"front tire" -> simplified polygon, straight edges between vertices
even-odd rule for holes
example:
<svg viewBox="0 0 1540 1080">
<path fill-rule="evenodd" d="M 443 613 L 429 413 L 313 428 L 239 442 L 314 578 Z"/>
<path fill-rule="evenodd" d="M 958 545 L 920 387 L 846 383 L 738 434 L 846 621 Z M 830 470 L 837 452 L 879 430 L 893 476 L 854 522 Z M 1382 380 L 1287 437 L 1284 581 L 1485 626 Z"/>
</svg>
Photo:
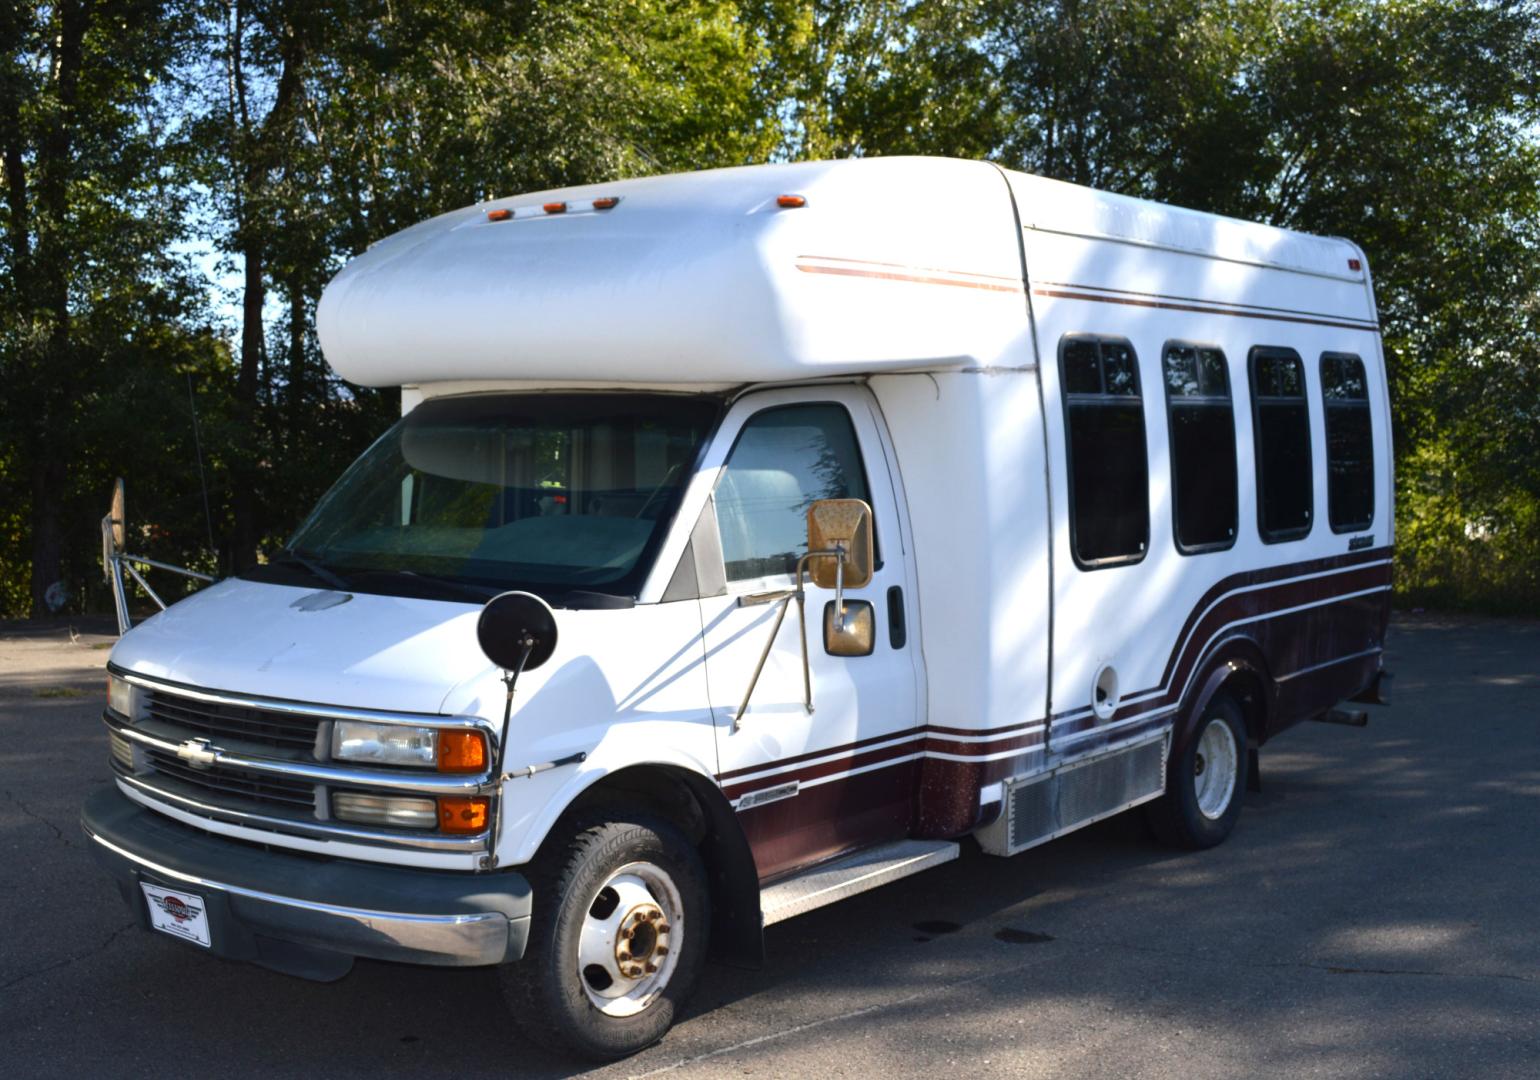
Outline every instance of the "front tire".
<svg viewBox="0 0 1540 1080">
<path fill-rule="evenodd" d="M 530 868 L 534 905 L 527 949 L 522 960 L 499 969 L 505 996 L 516 1023 L 533 1042 L 555 1041 L 574 1054 L 596 1060 L 613 1060 L 636 1052 L 662 1039 L 697 983 L 705 959 L 711 903 L 699 854 L 676 829 L 664 822 L 639 816 L 627 821 L 580 820 L 569 829 L 564 843 L 558 835 Z"/>
<path fill-rule="evenodd" d="M 1247 777 L 1248 759 L 1244 718 L 1238 702 L 1221 691 L 1211 699 L 1193 736 L 1168 762 L 1166 793 L 1150 804 L 1147 815 L 1156 837 L 1169 846 L 1195 850 L 1216 846 L 1230 834 L 1240 813 Z"/>
</svg>

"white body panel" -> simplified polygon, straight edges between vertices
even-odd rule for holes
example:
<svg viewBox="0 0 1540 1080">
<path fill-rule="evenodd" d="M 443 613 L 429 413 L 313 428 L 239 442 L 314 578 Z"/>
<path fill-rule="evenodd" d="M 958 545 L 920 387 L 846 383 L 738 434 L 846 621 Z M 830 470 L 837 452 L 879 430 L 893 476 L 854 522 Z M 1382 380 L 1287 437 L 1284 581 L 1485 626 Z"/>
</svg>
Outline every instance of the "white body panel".
<svg viewBox="0 0 1540 1080">
<path fill-rule="evenodd" d="M 434 396 L 565 387 L 662 389 L 724 395 L 749 385 L 704 453 L 633 609 L 557 612 L 561 640 L 553 661 L 519 681 L 506 764 L 512 769 L 586 751 L 586 762 L 506 782 L 498 862 L 526 862 L 571 799 L 615 770 L 654 763 L 716 779 L 726 772 L 769 784 L 813 777 L 827 755 L 877 755 L 860 769 L 911 769 L 921 786 L 918 834 L 966 833 L 1007 777 L 1021 776 L 1173 715 L 1183 696 L 1166 676 L 1183 647 L 1197 654 L 1255 614 L 1195 630 L 1204 614 L 1269 587 L 1240 577 L 1346 554 L 1350 539 L 1327 528 L 1325 455 L 1314 456 L 1314 530 L 1302 541 L 1266 545 L 1258 538 L 1246 352 L 1254 345 L 1288 345 L 1304 357 L 1315 447 L 1324 441 L 1317 355 L 1326 350 L 1358 353 L 1369 376 L 1375 459 L 1375 522 L 1360 545 L 1379 552 L 1393 540 L 1388 401 L 1368 273 L 1353 245 L 1126 199 L 961 161 L 886 159 L 736 169 L 518 196 L 447 214 L 383 241 L 340 272 L 321 300 L 317 331 L 332 367 L 360 384 L 403 386 L 403 410 Z M 803 714 L 793 608 L 740 732 L 731 723 L 766 630 L 767 608 L 737 609 L 738 593 L 662 603 L 744 416 L 772 401 L 839 399 L 857 416 L 886 565 L 871 590 L 883 642 L 886 587 L 904 589 L 908 646 L 836 664 L 820 650 L 821 591 L 808 594 L 816 713 Z M 114 650 L 115 665 L 179 682 L 310 702 L 501 719 L 503 684 L 476 649 L 474 606 L 363 595 L 329 611 L 296 613 L 287 606 L 308 590 L 227 581 L 141 625 Z M 1128 338 L 1140 360 L 1150 485 L 1150 550 L 1139 563 L 1082 571 L 1070 551 L 1058 341 L 1069 332 Z M 1230 550 L 1189 557 L 1174 550 L 1161 349 L 1172 339 L 1221 346 L 1230 366 L 1240 482 L 1239 537 Z M 1100 725 L 1088 723 L 1094 677 L 1103 664 L 1115 665 L 1126 702 L 1149 707 Z M 488 221 L 488 210 L 619 196 L 616 208 Z M 1340 570 L 1280 570 L 1295 586 Z M 464 865 L 464 856 L 417 855 L 431 865 Z M 780 193 L 806 196 L 801 209 L 777 208 Z"/>
</svg>

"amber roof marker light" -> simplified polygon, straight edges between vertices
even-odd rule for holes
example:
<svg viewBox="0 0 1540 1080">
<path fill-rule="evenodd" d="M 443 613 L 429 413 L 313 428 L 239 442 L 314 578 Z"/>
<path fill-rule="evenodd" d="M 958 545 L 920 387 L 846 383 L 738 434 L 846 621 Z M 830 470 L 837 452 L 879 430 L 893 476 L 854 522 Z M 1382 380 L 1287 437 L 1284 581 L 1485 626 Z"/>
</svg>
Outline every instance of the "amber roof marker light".
<svg viewBox="0 0 1540 1080">
<path fill-rule="evenodd" d="M 595 210 L 608 210 L 614 208 L 621 200 L 617 197 L 602 197 L 594 199 L 592 205 Z"/>
<path fill-rule="evenodd" d="M 565 202 L 548 202 L 543 205 L 543 209 L 546 214 L 558 214 L 565 213 L 569 205 Z"/>
<path fill-rule="evenodd" d="M 488 211 L 486 216 L 488 221 L 493 222 L 498 222 L 508 220 L 514 216 L 514 212 L 511 209 L 503 208 Z"/>
<path fill-rule="evenodd" d="M 796 194 L 782 194 L 777 197 L 776 201 L 777 207 L 785 209 L 802 208 L 807 205 L 807 200 L 805 196 Z"/>
</svg>

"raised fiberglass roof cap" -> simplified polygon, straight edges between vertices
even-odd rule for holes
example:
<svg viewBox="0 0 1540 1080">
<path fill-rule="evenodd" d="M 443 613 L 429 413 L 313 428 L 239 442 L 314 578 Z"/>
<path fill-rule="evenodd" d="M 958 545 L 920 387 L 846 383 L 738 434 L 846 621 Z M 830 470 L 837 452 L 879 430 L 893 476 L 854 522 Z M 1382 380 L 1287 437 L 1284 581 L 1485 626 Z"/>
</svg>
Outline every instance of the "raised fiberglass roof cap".
<svg viewBox="0 0 1540 1080">
<path fill-rule="evenodd" d="M 726 384 L 1019 362 L 1028 328 L 1020 243 L 1012 191 L 1025 226 L 1117 239 L 1353 280 L 1346 261 L 1358 253 L 1350 244 L 1108 194 L 968 161 L 911 157 L 744 167 L 622 181 L 514 196 L 441 215 L 387 238 L 348 264 L 326 288 L 316 316 L 320 344 L 337 374 L 356 383 L 378 386 L 469 380 Z"/>
<path fill-rule="evenodd" d="M 736 383 L 994 362 L 1011 336 L 1026 332 L 1020 257 L 1007 185 L 998 169 L 984 163 L 922 158 L 897 158 L 736 168 L 591 185 L 501 199 L 439 216 L 388 238 L 348 264 L 326 288 L 316 317 L 321 345 L 334 370 L 351 381 L 379 386 L 449 380 L 568 380 L 602 382 Z"/>
</svg>

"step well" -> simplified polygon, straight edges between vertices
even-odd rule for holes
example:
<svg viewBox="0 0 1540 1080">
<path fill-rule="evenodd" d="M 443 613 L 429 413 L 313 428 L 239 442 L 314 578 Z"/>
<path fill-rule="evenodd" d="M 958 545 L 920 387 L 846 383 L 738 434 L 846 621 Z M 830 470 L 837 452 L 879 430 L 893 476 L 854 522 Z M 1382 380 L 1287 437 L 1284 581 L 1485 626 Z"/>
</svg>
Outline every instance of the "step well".
<svg viewBox="0 0 1540 1080">
<path fill-rule="evenodd" d="M 767 926 L 955 859 L 961 849 L 955 841 L 904 840 L 864 850 L 818 866 L 763 889 L 761 895 L 763 923 Z"/>
</svg>

